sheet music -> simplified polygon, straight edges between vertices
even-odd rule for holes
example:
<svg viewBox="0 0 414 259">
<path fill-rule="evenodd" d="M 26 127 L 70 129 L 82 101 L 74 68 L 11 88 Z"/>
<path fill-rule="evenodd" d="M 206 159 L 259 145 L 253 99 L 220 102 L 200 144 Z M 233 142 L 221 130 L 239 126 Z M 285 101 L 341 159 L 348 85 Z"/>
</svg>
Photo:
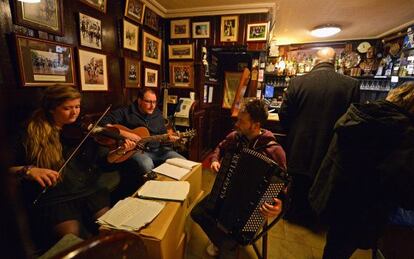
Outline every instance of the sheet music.
<svg viewBox="0 0 414 259">
<path fill-rule="evenodd" d="M 146 225 L 152 221 L 161 211 L 165 207 L 165 202 L 161 202 L 145 200 L 137 198 L 129 197 L 125 199 L 120 201 L 111 209 L 106 213 L 99 218 L 98 217 L 97 223 L 111 228 L 122 229 L 130 231 L 134 231 L 138 230 Z"/>
<path fill-rule="evenodd" d="M 159 166 L 153 169 L 154 172 L 170 177 L 174 179 L 179 180 L 181 179 L 187 174 L 191 171 L 191 169 L 179 167 L 168 163 L 164 163 Z"/>
<path fill-rule="evenodd" d="M 178 158 L 170 158 L 172 159 L 167 159 L 165 162 L 169 164 L 171 164 L 180 167 L 184 168 L 191 169 L 195 166 L 199 164 L 201 164 L 200 163 L 184 159 Z"/>
<path fill-rule="evenodd" d="M 185 181 L 160 181 L 150 180 L 145 183 L 137 192 L 139 198 L 147 198 L 167 200 L 181 201 L 185 200 L 190 190 L 190 186 L 189 182 Z"/>
</svg>

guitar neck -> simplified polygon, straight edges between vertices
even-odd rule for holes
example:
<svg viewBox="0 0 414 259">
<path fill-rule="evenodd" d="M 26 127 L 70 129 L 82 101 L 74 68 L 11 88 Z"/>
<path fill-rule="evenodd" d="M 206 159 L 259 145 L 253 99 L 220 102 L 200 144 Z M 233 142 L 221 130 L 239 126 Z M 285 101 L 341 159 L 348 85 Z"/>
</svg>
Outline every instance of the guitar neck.
<svg viewBox="0 0 414 259">
<path fill-rule="evenodd" d="M 160 142 L 168 140 L 168 134 L 162 134 L 160 135 L 156 135 L 145 137 L 144 136 L 141 140 L 141 142 L 149 142 L 158 141 Z"/>
</svg>

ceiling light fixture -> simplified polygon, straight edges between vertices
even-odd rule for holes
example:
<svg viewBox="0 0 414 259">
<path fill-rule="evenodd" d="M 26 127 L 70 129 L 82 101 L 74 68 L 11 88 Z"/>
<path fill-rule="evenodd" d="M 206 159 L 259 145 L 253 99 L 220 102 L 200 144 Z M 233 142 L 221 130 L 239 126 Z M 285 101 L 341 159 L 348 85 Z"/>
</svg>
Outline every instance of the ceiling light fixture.
<svg viewBox="0 0 414 259">
<path fill-rule="evenodd" d="M 41 0 L 17 0 L 24 3 L 40 3 Z"/>
<path fill-rule="evenodd" d="M 340 32 L 341 30 L 341 28 L 339 26 L 335 25 L 321 25 L 323 26 L 314 27 L 316 28 L 312 29 L 311 34 L 312 35 L 316 37 L 327 37 L 332 36 Z"/>
</svg>

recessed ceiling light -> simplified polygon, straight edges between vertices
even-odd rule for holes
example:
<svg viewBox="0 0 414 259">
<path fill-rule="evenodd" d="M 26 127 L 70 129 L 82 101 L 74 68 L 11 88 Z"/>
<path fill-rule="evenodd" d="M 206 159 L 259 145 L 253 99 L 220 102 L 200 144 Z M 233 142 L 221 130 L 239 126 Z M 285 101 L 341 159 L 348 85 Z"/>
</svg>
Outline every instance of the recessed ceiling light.
<svg viewBox="0 0 414 259">
<path fill-rule="evenodd" d="M 40 3 L 41 0 L 18 0 L 18 1 L 26 3 Z"/>
<path fill-rule="evenodd" d="M 324 26 L 319 26 L 312 29 L 311 34 L 312 35 L 316 37 L 327 37 L 332 36 L 340 32 L 341 30 L 341 28 L 339 26 L 335 25 L 322 25 Z"/>
</svg>

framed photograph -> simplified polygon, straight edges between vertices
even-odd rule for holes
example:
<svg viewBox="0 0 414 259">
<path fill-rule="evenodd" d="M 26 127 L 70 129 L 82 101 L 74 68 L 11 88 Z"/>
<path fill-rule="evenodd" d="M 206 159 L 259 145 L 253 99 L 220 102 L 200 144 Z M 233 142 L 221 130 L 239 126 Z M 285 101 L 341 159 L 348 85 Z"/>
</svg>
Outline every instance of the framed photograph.
<svg viewBox="0 0 414 259">
<path fill-rule="evenodd" d="M 156 31 L 160 30 L 159 29 L 159 18 L 157 14 L 152 10 L 150 8 L 146 7 L 145 10 L 144 24 L 150 28 Z"/>
<path fill-rule="evenodd" d="M 143 20 L 144 14 L 145 5 L 139 0 L 126 0 L 125 10 L 125 14 L 124 14 L 126 17 L 135 21 L 142 24 Z"/>
<path fill-rule="evenodd" d="M 193 22 L 192 25 L 192 32 L 193 38 L 209 38 L 210 36 L 210 22 L 208 21 L 204 22 Z"/>
<path fill-rule="evenodd" d="M 100 20 L 84 14 L 79 12 L 80 39 L 80 45 L 83 46 L 89 47 L 91 48 L 102 49 L 102 31 L 101 22 Z"/>
<path fill-rule="evenodd" d="M 169 65 L 170 82 L 173 87 L 187 88 L 191 88 L 193 87 L 194 75 L 194 66 L 193 62 L 170 62 Z"/>
<path fill-rule="evenodd" d="M 171 20 L 170 25 L 170 38 L 173 39 L 186 38 L 190 38 L 190 20 L 188 19 L 182 19 L 180 20 Z"/>
<path fill-rule="evenodd" d="M 160 65 L 161 63 L 161 56 L 162 40 L 148 33 L 144 32 L 143 33 L 143 61 L 144 61 Z"/>
<path fill-rule="evenodd" d="M 124 61 L 124 75 L 125 87 L 128 88 L 137 88 L 141 87 L 141 62 L 137 59 L 130 58 L 125 56 Z"/>
<path fill-rule="evenodd" d="M 108 91 L 108 83 L 107 60 L 107 56 L 103 54 L 88 51 L 79 49 L 78 51 L 81 88 L 84 91 Z"/>
<path fill-rule="evenodd" d="M 80 0 L 80 2 L 85 3 L 87 5 L 91 6 L 91 7 L 96 9 L 104 13 L 106 13 L 107 1 L 108 0 Z"/>
<path fill-rule="evenodd" d="M 240 16 L 223 16 L 221 17 L 221 21 L 220 40 L 223 42 L 236 42 L 238 39 L 239 18 L 239 17 Z"/>
<path fill-rule="evenodd" d="M 43 31 L 62 36 L 64 35 L 63 30 L 63 0 L 41 0 L 40 3 L 27 3 L 16 0 L 14 0 L 15 11 L 14 15 L 16 24 L 17 24 L 37 30 Z"/>
<path fill-rule="evenodd" d="M 225 72 L 224 92 L 223 99 L 222 108 L 229 109 L 231 109 L 233 104 L 240 81 L 242 74 L 242 72 Z"/>
<path fill-rule="evenodd" d="M 248 24 L 247 27 L 247 41 L 265 41 L 267 40 L 268 28 L 268 23 L 256 23 L 252 24 Z"/>
<path fill-rule="evenodd" d="M 144 85 L 147 87 L 157 87 L 158 85 L 158 70 L 147 68 L 145 68 L 145 76 Z"/>
<path fill-rule="evenodd" d="M 131 23 L 124 19 L 123 22 L 123 47 L 134 51 L 138 51 L 138 36 L 139 30 L 138 26 Z"/>
<path fill-rule="evenodd" d="M 17 58 L 19 66 L 21 82 L 21 86 L 40 86 L 63 85 L 68 85 L 75 86 L 76 82 L 74 66 L 74 50 L 73 46 L 62 43 L 16 35 L 15 40 L 16 40 Z"/>
<path fill-rule="evenodd" d="M 193 59 L 193 44 L 178 44 L 174 45 L 169 45 L 168 51 L 169 49 L 169 56 L 168 54 L 169 59 Z"/>
</svg>

